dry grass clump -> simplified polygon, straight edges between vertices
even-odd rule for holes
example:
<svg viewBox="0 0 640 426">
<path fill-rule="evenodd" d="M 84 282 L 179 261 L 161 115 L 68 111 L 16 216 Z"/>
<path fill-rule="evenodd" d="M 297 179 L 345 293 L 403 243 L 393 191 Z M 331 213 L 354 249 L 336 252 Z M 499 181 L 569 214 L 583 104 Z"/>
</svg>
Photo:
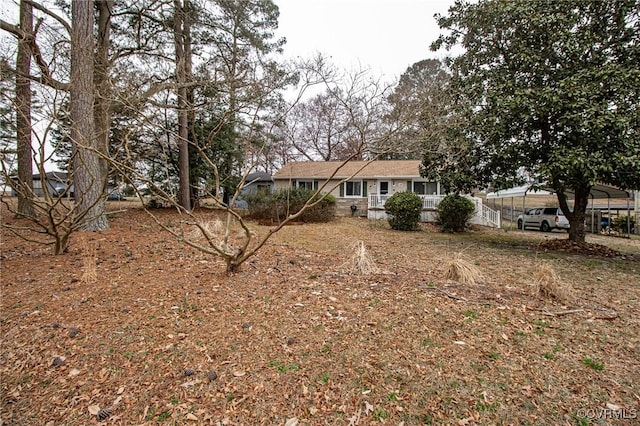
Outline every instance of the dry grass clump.
<svg viewBox="0 0 640 426">
<path fill-rule="evenodd" d="M 201 230 L 198 226 L 193 226 L 187 236 L 188 240 L 201 240 L 206 238 L 202 231 L 204 231 L 209 238 L 216 239 L 216 237 L 223 233 L 223 222 L 219 219 L 212 220 L 199 222 L 202 228 Z"/>
<path fill-rule="evenodd" d="M 537 271 L 535 280 L 531 286 L 533 295 L 567 302 L 573 300 L 573 290 L 570 284 L 562 281 L 554 269 L 549 264 L 540 264 Z"/>
<path fill-rule="evenodd" d="M 364 242 L 360 241 L 353 246 L 353 253 L 347 262 L 342 266 L 349 273 L 361 275 L 368 275 L 380 273 L 380 270 L 366 248 Z"/>
<path fill-rule="evenodd" d="M 95 243 L 90 243 L 85 236 L 80 239 L 80 245 L 82 253 L 82 274 L 81 281 L 85 284 L 91 284 L 97 282 L 97 248 Z"/>
<path fill-rule="evenodd" d="M 449 261 L 445 274 L 445 278 L 458 282 L 462 284 L 475 285 L 482 277 L 481 271 L 476 266 L 462 258 L 459 252 L 453 259 Z"/>
</svg>

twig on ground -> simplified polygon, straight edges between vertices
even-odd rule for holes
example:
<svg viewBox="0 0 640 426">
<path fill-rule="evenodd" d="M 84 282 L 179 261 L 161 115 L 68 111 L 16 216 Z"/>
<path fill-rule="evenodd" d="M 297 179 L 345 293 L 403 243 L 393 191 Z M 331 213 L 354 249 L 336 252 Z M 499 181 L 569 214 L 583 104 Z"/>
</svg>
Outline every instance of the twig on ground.
<svg viewBox="0 0 640 426">
<path fill-rule="evenodd" d="M 454 295 L 446 291 L 436 287 L 432 287 L 421 285 L 419 287 L 427 290 L 431 290 L 436 291 L 452 299 L 462 301 L 467 301 L 469 300 L 463 297 Z"/>
<path fill-rule="evenodd" d="M 568 310 L 552 312 L 550 311 L 546 308 L 542 309 L 538 310 L 544 314 L 544 315 L 553 316 L 560 316 L 572 314 L 582 312 L 585 310 L 581 308 Z"/>
</svg>

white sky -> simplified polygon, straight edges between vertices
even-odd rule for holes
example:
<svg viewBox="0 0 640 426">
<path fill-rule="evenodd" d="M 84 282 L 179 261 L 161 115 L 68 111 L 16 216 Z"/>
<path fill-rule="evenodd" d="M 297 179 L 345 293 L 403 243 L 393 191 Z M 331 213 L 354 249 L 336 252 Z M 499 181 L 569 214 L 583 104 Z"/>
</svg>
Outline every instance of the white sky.
<svg viewBox="0 0 640 426">
<path fill-rule="evenodd" d="M 444 54 L 430 51 L 429 46 L 440 35 L 440 30 L 434 18 L 435 13 L 446 15 L 454 0 L 274 0 L 280 9 L 279 28 L 278 35 L 287 39 L 284 51 L 286 57 L 311 58 L 317 51 L 330 58 L 332 63 L 347 70 L 363 68 L 370 68 L 374 75 L 384 75 L 387 81 L 397 78 L 412 64 L 423 59 L 445 56 Z"/>
</svg>

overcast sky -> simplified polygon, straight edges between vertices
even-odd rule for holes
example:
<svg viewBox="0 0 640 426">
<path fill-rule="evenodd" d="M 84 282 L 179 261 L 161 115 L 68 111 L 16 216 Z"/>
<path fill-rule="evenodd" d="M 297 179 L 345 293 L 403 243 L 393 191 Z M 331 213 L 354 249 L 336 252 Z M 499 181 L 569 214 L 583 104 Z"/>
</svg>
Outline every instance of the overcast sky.
<svg viewBox="0 0 640 426">
<path fill-rule="evenodd" d="M 310 58 L 316 51 L 332 58 L 333 63 L 348 70 L 361 67 L 370 68 L 374 75 L 384 74 L 386 81 L 400 76 L 411 64 L 423 59 L 444 56 L 429 49 L 430 44 L 437 39 L 440 32 L 434 18 L 435 13 L 446 14 L 454 0 L 273 0 L 280 8 L 279 35 L 287 38 L 284 54 L 288 57 L 297 57 Z"/>
</svg>

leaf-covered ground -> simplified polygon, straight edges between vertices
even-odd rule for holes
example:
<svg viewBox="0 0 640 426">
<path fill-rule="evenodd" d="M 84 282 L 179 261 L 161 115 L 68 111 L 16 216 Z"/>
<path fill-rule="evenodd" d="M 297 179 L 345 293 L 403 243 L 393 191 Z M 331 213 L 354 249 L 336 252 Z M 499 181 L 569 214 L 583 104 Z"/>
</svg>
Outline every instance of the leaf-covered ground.
<svg viewBox="0 0 640 426">
<path fill-rule="evenodd" d="M 284 228 L 237 275 L 225 276 L 223 263 L 176 242 L 139 209 L 114 214 L 108 232 L 74 234 L 68 254 L 52 257 L 48 248 L 19 240 L 2 230 L 0 425 L 180 424 L 285 425 L 451 424 L 456 425 L 639 424 L 640 411 L 640 241 L 601 236 L 589 239 L 626 254 L 606 257 L 571 251 L 555 251 L 540 243 L 553 238 L 566 238 L 566 233 L 510 232 L 477 228 L 465 235 L 445 235 L 426 225 L 420 233 L 392 232 L 385 223 L 347 218 L 328 224 L 295 225 Z M 572 300 L 561 301 L 533 294 L 532 286 L 541 265 L 552 266 L 561 282 L 572 287 Z M 444 279 L 447 264 L 458 256 L 479 268 L 483 276 L 475 286 Z M 381 272 L 373 276 L 348 273 L 348 262 L 358 241 L 362 241 Z M 175 212 L 161 212 L 162 223 L 179 222 Z M 91 271 L 91 247 L 97 260 Z M 252 225 L 259 235 L 268 228 Z M 2 221 L 14 221 L 4 213 Z"/>
</svg>

